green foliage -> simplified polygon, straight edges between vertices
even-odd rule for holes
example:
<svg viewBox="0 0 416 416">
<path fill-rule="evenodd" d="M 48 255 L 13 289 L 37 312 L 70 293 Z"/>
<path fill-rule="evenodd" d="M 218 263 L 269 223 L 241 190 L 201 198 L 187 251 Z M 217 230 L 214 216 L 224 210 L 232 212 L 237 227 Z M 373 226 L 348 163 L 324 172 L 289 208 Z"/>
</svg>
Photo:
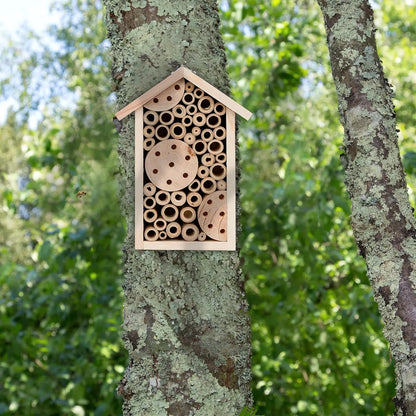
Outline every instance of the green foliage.
<svg viewBox="0 0 416 416">
<path fill-rule="evenodd" d="M 365 266 L 357 252 L 349 223 L 350 208 L 343 182 L 343 174 L 339 158 L 342 137 L 319 10 L 313 0 L 222 1 L 223 34 L 226 41 L 235 99 L 255 113 L 252 121 L 240 124 L 241 197 L 242 205 L 240 246 L 248 279 L 246 287 L 251 309 L 253 340 L 253 392 L 260 415 L 391 415 L 394 390 L 393 370 L 377 311 L 365 274 Z M 0 128 L 0 192 L 2 199 L 0 222 L 0 381 L 0 415 L 120 415 L 121 403 L 114 393 L 127 359 L 121 340 L 121 244 L 124 228 L 118 201 L 116 179 L 120 174 L 116 159 L 116 135 L 111 124 L 112 116 L 109 66 L 101 4 L 92 0 L 69 0 L 56 5 L 64 17 L 61 26 L 52 28 L 48 40 L 27 34 L 24 39 L 12 41 L 0 56 L 10 72 L 0 74 L 1 95 L 19 97 L 19 104 Z M 416 13 L 403 2 L 380 1 L 376 12 L 382 54 L 397 92 L 396 102 L 406 171 L 413 190 L 416 162 L 413 86 Z M 244 408 L 242 415 L 255 415 L 255 409 Z"/>
</svg>

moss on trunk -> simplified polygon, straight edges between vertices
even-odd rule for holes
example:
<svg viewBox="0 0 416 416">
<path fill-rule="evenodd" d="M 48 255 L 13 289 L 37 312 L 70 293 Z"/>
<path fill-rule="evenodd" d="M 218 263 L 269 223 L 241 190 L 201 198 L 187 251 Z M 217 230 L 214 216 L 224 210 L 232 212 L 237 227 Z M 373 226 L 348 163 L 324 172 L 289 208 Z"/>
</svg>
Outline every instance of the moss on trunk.
<svg viewBox="0 0 416 416">
<path fill-rule="evenodd" d="M 119 154 L 123 173 L 121 202 L 127 222 L 127 236 L 124 246 L 125 298 L 124 321 L 124 340 L 130 356 L 130 362 L 118 391 L 124 398 L 124 415 L 138 416 L 237 415 L 245 405 L 251 404 L 250 379 L 250 331 L 244 289 L 244 279 L 240 270 L 240 260 L 237 252 L 134 251 L 134 115 L 130 115 L 120 126 Z M 112 45 L 114 83 L 117 94 L 117 107 L 121 108 L 163 79 L 183 64 L 187 66 L 225 93 L 229 93 L 229 87 L 223 43 L 219 31 L 219 20 L 216 0 L 176 0 L 172 2 L 157 0 L 106 0 L 108 35 Z"/>
</svg>

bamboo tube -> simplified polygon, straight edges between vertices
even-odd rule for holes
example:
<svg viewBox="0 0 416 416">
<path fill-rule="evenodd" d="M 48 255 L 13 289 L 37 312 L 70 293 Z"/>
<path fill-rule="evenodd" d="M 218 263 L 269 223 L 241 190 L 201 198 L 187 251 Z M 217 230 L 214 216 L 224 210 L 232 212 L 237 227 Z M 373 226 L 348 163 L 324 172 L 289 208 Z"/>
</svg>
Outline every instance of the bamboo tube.
<svg viewBox="0 0 416 416">
<path fill-rule="evenodd" d="M 205 177 L 207 178 L 202 179 L 201 184 L 201 189 L 204 193 L 209 194 L 213 193 L 216 189 L 216 182 L 213 178 L 209 177 Z"/>
<path fill-rule="evenodd" d="M 160 191 L 158 191 L 155 196 L 155 200 L 158 204 L 162 206 L 167 205 L 170 201 L 170 193 L 162 190 Z"/>
<path fill-rule="evenodd" d="M 192 128 L 192 134 L 194 134 L 194 136 L 199 136 L 201 132 L 201 131 L 200 127 L 195 126 L 195 127 Z"/>
<path fill-rule="evenodd" d="M 178 217 L 179 213 L 178 209 L 175 205 L 171 204 L 164 205 L 161 211 L 161 214 L 164 219 L 169 222 L 175 221 Z"/>
<path fill-rule="evenodd" d="M 186 130 L 183 124 L 181 123 L 173 123 L 170 128 L 170 132 L 171 136 L 175 139 L 180 139 L 184 137 L 186 133 Z"/>
<path fill-rule="evenodd" d="M 218 115 L 214 113 L 215 114 L 209 114 L 207 117 L 207 125 L 211 128 L 215 128 L 221 125 L 221 117 Z"/>
<path fill-rule="evenodd" d="M 159 232 L 152 226 L 147 226 L 144 232 L 144 236 L 146 240 L 150 241 L 154 241 L 158 240 L 159 234 Z"/>
<path fill-rule="evenodd" d="M 210 129 L 204 129 L 203 131 L 202 129 L 201 137 L 204 141 L 208 142 L 212 140 L 213 138 L 213 131 Z"/>
<path fill-rule="evenodd" d="M 182 234 L 181 232 L 182 238 L 186 241 L 194 241 L 198 238 L 199 232 L 199 228 L 194 224 L 184 224 L 182 228 Z"/>
<path fill-rule="evenodd" d="M 172 112 L 170 111 L 165 111 L 161 113 L 159 117 L 160 122 L 165 125 L 169 125 L 173 123 L 174 121 L 174 116 Z"/>
<path fill-rule="evenodd" d="M 149 126 L 149 125 L 144 127 L 143 132 L 144 137 L 148 137 L 150 138 L 154 136 L 155 134 L 155 128 L 153 126 Z"/>
<path fill-rule="evenodd" d="M 193 120 L 192 116 L 188 115 L 186 115 L 182 120 L 182 124 L 187 127 L 192 125 L 193 121 Z"/>
<path fill-rule="evenodd" d="M 166 240 L 167 236 L 166 231 L 160 231 L 159 234 L 159 240 Z"/>
<path fill-rule="evenodd" d="M 165 140 L 169 138 L 170 136 L 170 130 L 168 126 L 162 125 L 158 125 L 156 128 L 155 134 L 158 139 L 161 140 Z"/>
<path fill-rule="evenodd" d="M 204 92 L 204 91 L 198 88 L 196 88 L 196 90 L 195 88 L 193 92 L 195 96 L 195 97 L 199 99 L 203 97 L 205 93 Z"/>
<path fill-rule="evenodd" d="M 159 231 L 165 230 L 167 224 L 166 220 L 162 218 L 158 218 L 154 223 L 154 227 Z"/>
<path fill-rule="evenodd" d="M 209 142 L 208 147 L 209 152 L 214 155 L 216 155 L 222 153 L 224 149 L 224 147 L 223 143 L 217 140 L 212 140 L 214 141 Z"/>
<path fill-rule="evenodd" d="M 215 160 L 214 156 L 208 153 L 202 155 L 201 162 L 203 165 L 208 167 L 212 166 L 215 162 Z"/>
<path fill-rule="evenodd" d="M 211 113 L 214 109 L 214 100 L 209 96 L 205 96 L 201 98 L 198 103 L 198 109 L 203 113 L 207 114 Z"/>
<path fill-rule="evenodd" d="M 227 187 L 227 185 L 225 180 L 218 180 L 217 183 L 217 189 L 220 191 L 225 191 Z"/>
<path fill-rule="evenodd" d="M 190 82 L 186 82 L 185 87 L 185 91 L 188 92 L 192 92 L 194 90 L 195 86 L 194 84 Z"/>
<path fill-rule="evenodd" d="M 225 163 L 227 159 L 227 158 L 225 153 L 221 153 L 217 154 L 215 158 L 218 163 Z"/>
<path fill-rule="evenodd" d="M 173 107 L 172 111 L 174 116 L 180 118 L 184 117 L 186 113 L 186 110 L 184 106 L 180 104 L 179 104 L 174 107 Z"/>
<path fill-rule="evenodd" d="M 191 104 L 186 106 L 186 110 L 187 114 L 191 115 L 192 117 L 197 111 L 197 106 L 195 104 Z"/>
<path fill-rule="evenodd" d="M 188 188 L 192 191 L 190 192 L 195 192 L 199 191 L 200 187 L 200 181 L 197 179 L 195 179 L 189 186 Z"/>
<path fill-rule="evenodd" d="M 209 168 L 205 166 L 200 166 L 198 169 L 198 174 L 197 172 L 199 178 L 203 179 L 209 176 Z"/>
<path fill-rule="evenodd" d="M 214 132 L 214 135 L 215 139 L 222 140 L 226 137 L 226 129 L 224 127 L 220 126 L 216 128 L 215 127 L 213 134 Z"/>
<path fill-rule="evenodd" d="M 225 178 L 226 174 L 226 168 L 224 164 L 217 163 L 210 167 L 210 175 L 213 179 L 217 180 L 221 180 Z"/>
<path fill-rule="evenodd" d="M 205 153 L 207 149 L 207 146 L 205 142 L 201 140 L 196 140 L 192 147 L 195 153 L 199 155 Z"/>
<path fill-rule="evenodd" d="M 202 197 L 199 193 L 195 192 L 191 192 L 193 193 L 188 194 L 187 199 L 188 204 L 192 207 L 196 207 L 200 205 L 202 201 Z"/>
<path fill-rule="evenodd" d="M 194 94 L 187 92 L 186 92 L 183 97 L 182 100 L 184 104 L 189 105 L 194 103 L 195 99 L 195 98 Z"/>
<path fill-rule="evenodd" d="M 156 201 L 154 197 L 149 196 L 144 199 L 144 207 L 147 209 L 151 209 L 155 207 L 156 205 Z"/>
<path fill-rule="evenodd" d="M 207 233 L 201 232 L 200 232 L 198 236 L 198 241 L 205 241 L 207 237 L 206 234 Z"/>
<path fill-rule="evenodd" d="M 193 124 L 196 126 L 200 127 L 205 125 L 206 123 L 206 116 L 202 112 L 198 112 L 194 114 L 193 119 Z"/>
<path fill-rule="evenodd" d="M 149 209 L 144 212 L 144 219 L 146 222 L 153 223 L 157 217 L 157 211 L 154 209 Z"/>
<path fill-rule="evenodd" d="M 181 220 L 185 223 L 189 223 L 193 222 L 196 218 L 196 210 L 190 207 L 183 207 L 180 212 L 180 216 Z"/>
<path fill-rule="evenodd" d="M 195 138 L 194 134 L 190 133 L 187 133 L 184 138 L 184 142 L 189 145 L 191 145 L 195 142 L 196 138 Z"/>
<path fill-rule="evenodd" d="M 174 238 L 178 237 L 181 233 L 181 226 L 176 222 L 172 222 L 167 224 L 166 232 L 169 238 Z"/>
<path fill-rule="evenodd" d="M 155 140 L 152 138 L 148 138 L 144 141 L 143 145 L 143 149 L 147 151 L 151 150 L 155 144 Z"/>
<path fill-rule="evenodd" d="M 174 205 L 179 206 L 183 206 L 186 201 L 186 196 L 185 192 L 181 191 L 175 191 L 177 192 L 173 192 L 171 196 L 171 201 Z"/>
<path fill-rule="evenodd" d="M 158 114 L 154 111 L 146 111 L 144 114 L 143 119 L 145 124 L 152 126 L 157 124 L 159 120 L 159 118 Z"/>
<path fill-rule="evenodd" d="M 225 106 L 221 103 L 220 102 L 216 102 L 214 106 L 214 112 L 218 115 L 224 115 L 226 111 L 226 110 Z"/>
<path fill-rule="evenodd" d="M 144 185 L 144 191 L 143 189 L 144 195 L 149 196 L 153 196 L 155 194 L 156 190 L 156 189 L 155 185 L 150 182 L 149 182 Z"/>
</svg>

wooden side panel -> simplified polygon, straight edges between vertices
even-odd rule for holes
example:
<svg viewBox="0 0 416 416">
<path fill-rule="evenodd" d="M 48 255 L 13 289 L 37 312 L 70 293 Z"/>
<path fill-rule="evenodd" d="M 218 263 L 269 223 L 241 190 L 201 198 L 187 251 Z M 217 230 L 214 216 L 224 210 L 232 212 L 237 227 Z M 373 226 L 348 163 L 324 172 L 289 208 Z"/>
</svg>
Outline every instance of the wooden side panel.
<svg viewBox="0 0 416 416">
<path fill-rule="evenodd" d="M 236 149 L 235 126 L 235 112 L 228 108 L 226 109 L 227 153 L 228 168 L 227 183 L 227 219 L 228 241 L 229 246 L 228 250 L 236 250 L 236 164 Z"/>
<path fill-rule="evenodd" d="M 143 172 L 144 168 L 143 163 L 143 107 L 139 107 L 135 112 L 135 249 L 140 250 L 144 249 L 143 238 L 144 233 L 143 218 Z"/>
</svg>

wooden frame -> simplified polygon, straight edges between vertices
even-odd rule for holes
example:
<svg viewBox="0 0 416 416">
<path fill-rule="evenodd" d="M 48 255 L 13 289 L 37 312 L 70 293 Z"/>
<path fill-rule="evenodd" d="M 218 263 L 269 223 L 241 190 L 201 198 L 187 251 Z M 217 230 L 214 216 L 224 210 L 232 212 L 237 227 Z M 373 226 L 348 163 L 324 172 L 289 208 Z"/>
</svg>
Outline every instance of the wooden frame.
<svg viewBox="0 0 416 416">
<path fill-rule="evenodd" d="M 236 158 L 235 114 L 240 114 L 247 120 L 252 114 L 240 105 L 186 68 L 182 67 L 118 112 L 115 116 L 120 120 L 134 111 L 135 115 L 135 248 L 139 250 L 236 250 Z"/>
</svg>

